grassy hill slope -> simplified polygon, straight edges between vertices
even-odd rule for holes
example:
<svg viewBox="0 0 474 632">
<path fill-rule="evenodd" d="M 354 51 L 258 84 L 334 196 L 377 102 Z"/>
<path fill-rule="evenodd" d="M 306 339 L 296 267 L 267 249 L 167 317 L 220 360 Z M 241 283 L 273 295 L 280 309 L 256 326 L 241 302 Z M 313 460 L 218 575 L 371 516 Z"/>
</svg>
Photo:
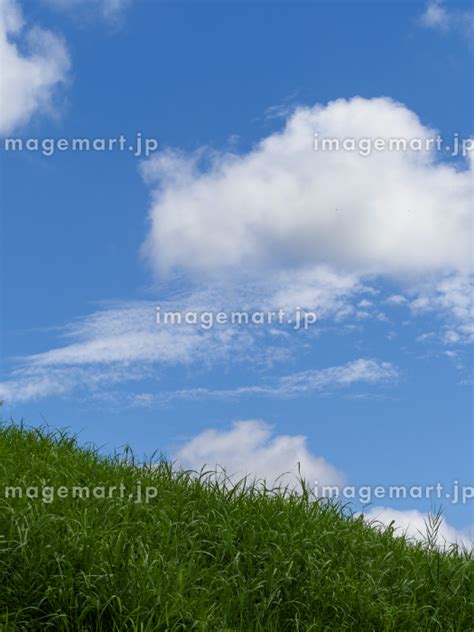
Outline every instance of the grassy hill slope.
<svg viewBox="0 0 474 632">
<path fill-rule="evenodd" d="M 272 492 L 229 490 L 186 473 L 176 473 L 164 462 L 157 467 L 139 467 L 122 457 L 104 458 L 95 451 L 78 447 L 75 440 L 66 434 L 27 429 L 9 424 L 0 426 L 0 630 L 124 630 L 281 631 L 292 630 L 337 631 L 341 630 L 382 631 L 465 631 L 474 629 L 473 583 L 474 559 L 462 552 L 430 550 L 368 527 L 362 520 L 348 517 L 340 507 L 308 502 L 307 497 Z M 74 487 L 95 486 L 94 497 L 80 499 Z M 143 492 L 149 486 L 150 502 L 136 502 L 138 480 Z M 5 497 L 6 486 L 18 487 L 14 497 Z"/>
</svg>

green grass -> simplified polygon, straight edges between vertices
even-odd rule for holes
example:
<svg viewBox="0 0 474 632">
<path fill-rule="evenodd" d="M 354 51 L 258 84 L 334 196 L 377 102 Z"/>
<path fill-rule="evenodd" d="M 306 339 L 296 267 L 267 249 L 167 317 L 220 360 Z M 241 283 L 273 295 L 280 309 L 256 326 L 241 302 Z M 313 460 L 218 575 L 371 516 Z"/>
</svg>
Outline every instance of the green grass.
<svg viewBox="0 0 474 632">
<path fill-rule="evenodd" d="M 253 488 L 232 489 L 212 482 L 208 477 L 176 472 L 165 461 L 152 468 L 135 465 L 127 455 L 105 458 L 95 450 L 81 448 L 65 433 L 28 429 L 10 424 L 0 426 L 0 630 L 124 630 L 281 631 L 292 630 L 337 631 L 341 630 L 382 631 L 465 631 L 474 629 L 473 586 L 474 559 L 455 548 L 445 551 L 409 543 L 387 530 L 383 533 L 368 527 L 360 518 L 350 517 L 341 506 L 310 501 L 306 492 L 299 495 Z M 55 498 L 48 504 L 39 499 L 5 497 L 4 487 L 65 486 L 124 486 L 128 493 L 134 493 L 138 482 L 159 489 L 156 499 L 144 504 L 121 498 Z"/>
</svg>

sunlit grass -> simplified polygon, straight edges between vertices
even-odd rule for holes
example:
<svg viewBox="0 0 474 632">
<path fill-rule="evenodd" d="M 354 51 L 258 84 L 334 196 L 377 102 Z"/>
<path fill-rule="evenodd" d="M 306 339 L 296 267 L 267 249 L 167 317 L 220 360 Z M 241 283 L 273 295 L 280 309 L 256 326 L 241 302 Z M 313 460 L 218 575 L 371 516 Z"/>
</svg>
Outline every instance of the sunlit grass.
<svg viewBox="0 0 474 632">
<path fill-rule="evenodd" d="M 151 468 L 134 463 L 130 454 L 105 458 L 95 450 L 82 448 L 66 433 L 27 429 L 9 424 L 0 427 L 0 630 L 194 630 L 211 631 L 360 630 L 366 632 L 432 630 L 465 632 L 474 629 L 473 584 L 474 561 L 470 555 L 454 548 L 442 552 L 433 545 L 412 544 L 394 536 L 391 529 L 381 532 L 368 527 L 360 518 L 350 517 L 341 505 L 313 502 L 306 493 L 293 494 L 246 486 L 231 489 L 206 476 L 176 471 L 164 460 Z M 4 487 L 67 486 L 122 486 L 126 489 L 126 498 L 55 498 L 50 502 L 25 498 L 5 498 Z M 158 496 L 147 503 L 135 503 L 137 484 L 158 488 Z"/>
</svg>

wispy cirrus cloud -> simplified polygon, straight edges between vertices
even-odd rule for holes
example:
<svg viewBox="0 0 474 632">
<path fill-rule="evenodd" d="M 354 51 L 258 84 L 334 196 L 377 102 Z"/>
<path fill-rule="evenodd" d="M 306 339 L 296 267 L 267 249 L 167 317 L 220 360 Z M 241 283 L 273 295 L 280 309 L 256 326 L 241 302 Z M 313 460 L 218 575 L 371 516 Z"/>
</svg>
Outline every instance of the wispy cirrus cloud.
<svg viewBox="0 0 474 632">
<path fill-rule="evenodd" d="M 73 11 L 80 14 L 84 15 L 88 14 L 94 16 L 99 16 L 108 22 L 116 23 L 123 15 L 126 8 L 130 5 L 132 0 L 43 0 L 44 3 L 55 9 L 69 12 Z"/>
<path fill-rule="evenodd" d="M 290 335 L 284 326 L 279 333 L 270 327 L 246 326 L 218 326 L 205 330 L 197 325 L 157 325 L 155 318 L 156 304 L 150 300 L 104 308 L 70 325 L 63 331 L 62 344 L 43 352 L 18 359 L 7 379 L 0 384 L 0 397 L 9 402 L 32 401 L 51 396 L 65 396 L 82 391 L 95 393 L 142 379 L 159 379 L 160 375 L 170 367 L 199 367 L 200 372 L 211 367 L 241 364 L 251 366 L 253 372 L 275 365 L 295 354 L 305 340 Z M 247 396 L 290 397 L 327 388 L 357 384 L 374 384 L 396 378 L 396 369 L 389 364 L 363 358 L 339 367 L 300 372 L 250 386 L 237 386 L 221 391 L 212 388 L 180 389 L 170 393 L 161 390 L 151 395 L 143 392 L 123 399 L 131 405 L 152 405 L 173 399 L 237 397 Z M 176 311 L 192 308 L 197 311 L 204 306 L 219 309 L 221 293 L 209 296 L 205 291 L 176 301 L 160 302 L 161 307 Z M 339 314 L 341 307 L 340 302 L 324 295 L 328 301 L 326 314 Z"/>
<path fill-rule="evenodd" d="M 200 371 L 213 367 L 247 363 L 254 370 L 277 363 L 295 352 L 303 341 L 294 338 L 282 327 L 278 333 L 273 327 L 231 326 L 216 326 L 209 330 L 191 325 L 159 326 L 156 322 L 156 307 L 159 303 L 161 309 L 180 313 L 224 310 L 283 309 L 294 310 L 297 305 L 291 305 L 290 300 L 301 299 L 300 306 L 314 305 L 325 318 L 344 319 L 351 312 L 346 299 L 354 292 L 364 292 L 365 288 L 359 285 L 353 286 L 350 275 L 339 276 L 320 268 L 311 277 L 313 283 L 292 287 L 292 276 L 279 275 L 268 288 L 263 280 L 238 286 L 216 283 L 211 285 L 195 286 L 190 290 L 172 298 L 158 301 L 139 301 L 106 306 L 64 327 L 56 345 L 46 351 L 15 359 L 14 365 L 7 378 L 0 385 L 0 397 L 9 402 L 32 401 L 51 396 L 65 396 L 79 390 L 97 391 L 112 388 L 120 382 L 126 383 L 128 374 L 138 376 L 159 378 L 161 372 L 170 367 L 198 366 Z M 152 400 L 144 395 L 140 401 Z M 286 302 L 276 305 L 279 299 Z"/>
<path fill-rule="evenodd" d="M 385 385 L 397 382 L 400 376 L 400 372 L 393 364 L 366 358 L 361 358 L 347 363 L 343 365 L 297 372 L 279 377 L 274 377 L 262 383 L 248 386 L 240 386 L 229 389 L 216 389 L 204 388 L 182 389 L 171 392 L 149 393 L 142 392 L 132 395 L 129 401 L 138 406 L 149 406 L 178 399 L 222 399 L 252 397 L 265 397 L 287 399 L 323 392 L 327 394 L 333 393 L 341 389 L 357 386 L 366 386 Z"/>
<path fill-rule="evenodd" d="M 462 3 L 449 5 L 441 0 L 430 0 L 427 4 L 425 10 L 421 16 L 420 21 L 421 25 L 427 28 L 443 32 L 455 32 L 460 34 L 472 43 L 472 39 L 474 35 L 474 10 L 471 6 L 466 5 L 464 9 Z"/>
<path fill-rule="evenodd" d="M 421 286 L 418 295 L 410 304 L 411 309 L 416 315 L 435 311 L 446 316 L 442 327 L 441 336 L 444 341 L 449 344 L 462 344 L 474 342 L 474 276 L 447 275 L 444 279 L 440 279 L 436 284 L 428 284 Z"/>
<path fill-rule="evenodd" d="M 151 371 L 172 366 L 199 365 L 211 365 L 232 355 L 245 354 L 253 340 L 244 332 L 234 329 L 216 329 L 208 333 L 197 327 L 185 326 L 159 328 L 155 321 L 155 304 L 150 302 L 124 304 L 102 309 L 68 326 L 63 332 L 63 344 L 43 352 L 17 359 L 16 364 L 5 381 L 0 384 L 0 397 L 8 402 L 31 401 L 54 395 L 68 395 L 79 389 L 109 388 L 115 384 L 149 376 Z"/>
<path fill-rule="evenodd" d="M 428 28 L 441 29 L 447 29 L 450 21 L 450 14 L 446 8 L 445 4 L 439 0 L 431 0 L 427 4 L 425 10 L 421 16 L 420 21 L 422 25 Z"/>
<path fill-rule="evenodd" d="M 384 303 L 392 307 L 405 308 L 412 316 L 419 317 L 435 314 L 438 318 L 440 329 L 419 336 L 417 340 L 425 342 L 429 339 L 440 341 L 448 345 L 462 345 L 474 342 L 474 277 L 470 275 L 447 274 L 436 279 L 428 279 L 423 282 L 419 282 L 416 287 L 406 287 L 406 295 L 396 294 L 385 298 Z"/>
<path fill-rule="evenodd" d="M 303 308 L 316 310 L 321 318 L 308 332 L 294 332 L 292 326 L 272 327 L 216 325 L 206 331 L 198 325 L 158 325 L 155 319 L 157 303 L 151 300 L 105 307 L 67 326 L 55 346 L 43 352 L 16 359 L 8 376 L 0 385 L 0 397 L 9 402 L 32 401 L 47 397 L 89 392 L 99 397 L 121 385 L 125 392 L 117 398 L 126 406 L 152 406 L 179 399 L 258 397 L 290 398 L 318 392 L 330 392 L 342 387 L 384 384 L 397 381 L 398 369 L 390 363 L 370 358 L 359 358 L 342 365 L 280 375 L 279 365 L 305 352 L 327 328 L 350 332 L 354 318 L 367 328 L 373 320 L 392 327 L 393 323 L 381 320 L 379 307 L 388 304 L 420 318 L 430 315 L 436 301 L 440 301 L 439 309 L 457 314 L 457 321 L 445 322 L 441 340 L 451 348 L 469 340 L 470 298 L 464 286 L 457 284 L 456 277 L 446 282 L 438 296 L 414 297 L 388 296 L 369 286 L 360 284 L 352 285 L 350 276 L 338 276 L 320 268 L 302 276 L 292 286 L 291 275 L 284 274 L 266 288 L 261 284 L 225 287 L 215 285 L 160 302 L 161 309 L 180 313 L 227 309 L 277 309 L 282 306 L 291 310 L 290 299 Z M 254 383 L 243 385 L 239 383 L 220 389 L 207 385 L 177 388 L 171 392 L 162 387 L 128 389 L 127 384 L 136 385 L 142 379 L 157 382 L 170 367 L 194 367 L 202 375 L 216 367 L 235 367 L 239 365 L 251 367 L 254 376 L 267 375 L 270 367 L 272 377 L 255 379 Z M 440 334 L 432 334 L 431 342 L 440 341 Z"/>
</svg>

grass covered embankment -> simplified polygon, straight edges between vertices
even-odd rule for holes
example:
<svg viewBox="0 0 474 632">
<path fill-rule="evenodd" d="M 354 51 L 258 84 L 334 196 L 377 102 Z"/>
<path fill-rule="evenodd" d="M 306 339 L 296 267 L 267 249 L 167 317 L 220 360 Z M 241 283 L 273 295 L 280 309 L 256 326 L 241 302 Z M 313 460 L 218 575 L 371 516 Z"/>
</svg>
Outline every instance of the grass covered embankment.
<svg viewBox="0 0 474 632">
<path fill-rule="evenodd" d="M 3 424 L 0 429 L 0 630 L 174 630 L 231 631 L 341 630 L 382 631 L 465 631 L 474 629 L 473 586 L 474 560 L 464 552 L 430 550 L 368 527 L 362 520 L 348 517 L 341 507 L 309 502 L 308 497 L 252 490 L 228 489 L 186 473 L 175 473 L 166 462 L 154 467 L 138 467 L 123 457 L 105 458 L 93 450 L 80 448 L 69 435 Z M 97 497 L 113 486 L 112 498 L 72 498 L 76 487 L 96 488 Z M 156 497 L 137 504 L 137 482 L 143 490 L 156 489 Z M 6 486 L 22 489 L 22 497 L 5 497 Z"/>
</svg>

